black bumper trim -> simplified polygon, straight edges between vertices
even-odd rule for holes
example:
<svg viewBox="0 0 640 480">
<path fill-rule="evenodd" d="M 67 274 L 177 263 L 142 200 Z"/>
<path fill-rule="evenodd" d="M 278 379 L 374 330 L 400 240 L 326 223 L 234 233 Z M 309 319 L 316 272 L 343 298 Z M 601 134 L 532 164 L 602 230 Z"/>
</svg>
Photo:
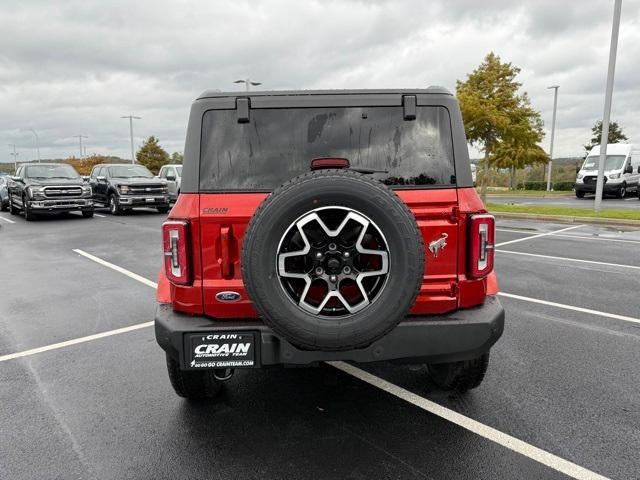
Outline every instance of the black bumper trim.
<svg viewBox="0 0 640 480">
<path fill-rule="evenodd" d="M 155 333 L 157 342 L 171 357 L 180 362 L 181 368 L 185 368 L 184 343 L 184 333 L 216 333 L 232 331 L 248 331 L 257 332 L 257 366 L 284 365 L 307 365 L 315 362 L 343 360 L 363 363 L 394 360 L 418 363 L 434 363 L 464 360 L 474 358 L 488 351 L 504 332 L 504 309 L 496 296 L 488 296 L 483 306 L 457 310 L 445 315 L 409 317 L 388 334 L 365 348 L 335 352 L 302 350 L 292 345 L 258 320 L 216 320 L 206 317 L 188 315 L 173 311 L 170 304 L 158 304 L 155 318 Z"/>
</svg>

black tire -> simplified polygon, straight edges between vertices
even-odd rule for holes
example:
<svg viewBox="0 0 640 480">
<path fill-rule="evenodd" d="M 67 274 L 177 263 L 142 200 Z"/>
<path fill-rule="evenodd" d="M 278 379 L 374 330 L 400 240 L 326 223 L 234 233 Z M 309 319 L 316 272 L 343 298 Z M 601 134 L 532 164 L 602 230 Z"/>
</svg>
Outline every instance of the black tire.
<svg viewBox="0 0 640 480">
<path fill-rule="evenodd" d="M 413 305 L 422 281 L 424 270 L 424 249 L 423 240 L 414 216 L 394 192 L 379 182 L 356 172 L 341 170 L 320 170 L 298 176 L 278 188 L 265 199 L 256 211 L 247 228 L 242 249 L 242 274 L 247 293 L 266 324 L 293 344 L 306 349 L 339 351 L 367 346 L 393 329 Z M 311 313 L 298 306 L 281 285 L 275 260 L 282 237 L 292 224 L 304 215 L 323 207 L 346 208 L 354 210 L 370 219 L 384 236 L 388 251 L 388 271 L 385 284 L 368 305 L 361 310 L 328 321 L 327 317 Z"/>
<path fill-rule="evenodd" d="M 23 207 L 24 217 L 26 221 L 33 221 L 37 218 L 36 217 L 31 208 L 29 207 L 28 202 L 25 196 L 23 196 Z"/>
<path fill-rule="evenodd" d="M 627 191 L 627 187 L 625 183 L 623 183 L 623 184 L 620 188 L 617 194 L 617 197 L 621 199 L 624 199 L 626 196 Z"/>
<path fill-rule="evenodd" d="M 94 210 L 83 210 L 82 212 L 82 216 L 85 218 L 92 218 L 94 215 Z"/>
<path fill-rule="evenodd" d="M 431 379 L 440 389 L 447 391 L 456 391 L 461 393 L 478 387 L 484 379 L 488 367 L 489 357 L 488 352 L 472 360 L 427 365 L 428 372 Z"/>
<path fill-rule="evenodd" d="M 9 213 L 12 215 L 18 215 L 19 213 L 19 209 L 16 207 L 14 205 L 11 199 L 11 195 L 9 198 Z"/>
<path fill-rule="evenodd" d="M 576 190 L 575 194 L 577 198 L 581 199 L 584 198 L 585 194 L 585 192 Z"/>
<path fill-rule="evenodd" d="M 214 398 L 219 394 L 222 388 L 222 383 L 214 378 L 213 370 L 185 371 L 181 370 L 178 363 L 167 355 L 166 360 L 169 378 L 172 386 L 177 395 L 192 400 L 198 400 Z"/>
<path fill-rule="evenodd" d="M 109 212 L 113 215 L 121 215 L 123 212 L 122 208 L 119 206 L 116 195 L 114 193 L 110 193 L 108 199 L 109 197 L 109 204 L 108 202 Z"/>
<path fill-rule="evenodd" d="M 165 214 L 168 213 L 169 209 L 169 207 L 167 206 L 163 206 L 161 207 L 157 207 L 157 211 L 161 214 Z"/>
<path fill-rule="evenodd" d="M 9 204 L 7 200 L 7 202 L 0 202 L 0 211 L 4 211 L 3 212 L 8 210 L 8 208 Z"/>
</svg>

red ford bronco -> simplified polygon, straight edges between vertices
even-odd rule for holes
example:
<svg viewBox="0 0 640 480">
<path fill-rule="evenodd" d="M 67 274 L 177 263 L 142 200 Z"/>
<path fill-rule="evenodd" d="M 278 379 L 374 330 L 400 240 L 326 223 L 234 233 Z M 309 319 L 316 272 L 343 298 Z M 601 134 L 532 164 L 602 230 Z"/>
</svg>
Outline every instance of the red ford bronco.
<svg viewBox="0 0 640 480">
<path fill-rule="evenodd" d="M 462 118 L 455 97 L 441 87 L 414 90 L 294 91 L 235 93 L 205 92 L 192 104 L 186 140 L 181 193 L 163 228 L 164 266 L 160 273 L 155 321 L 156 340 L 166 353 L 170 381 L 177 394 L 192 399 L 215 396 L 236 368 L 258 368 L 279 365 L 312 365 L 333 360 L 360 362 L 392 361 L 426 365 L 431 380 L 443 389 L 465 391 L 480 385 L 487 368 L 490 348 L 503 333 L 504 317 L 493 267 L 494 222 L 474 190 Z"/>
</svg>

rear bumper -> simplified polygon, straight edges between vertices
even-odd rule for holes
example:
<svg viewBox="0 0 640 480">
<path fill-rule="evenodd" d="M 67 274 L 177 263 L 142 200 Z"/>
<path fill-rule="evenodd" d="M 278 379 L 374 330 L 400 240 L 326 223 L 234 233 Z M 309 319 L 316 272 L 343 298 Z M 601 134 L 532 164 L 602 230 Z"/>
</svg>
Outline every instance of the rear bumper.
<svg viewBox="0 0 640 480">
<path fill-rule="evenodd" d="M 257 366 L 284 365 L 307 365 L 316 362 L 342 360 L 364 363 L 369 362 L 397 360 L 409 363 L 428 363 L 449 362 L 474 358 L 488 351 L 502 334 L 504 326 L 504 309 L 496 296 L 489 296 L 481 307 L 454 311 L 450 314 L 407 318 L 388 334 L 365 348 L 336 352 L 302 350 L 292 345 L 258 320 L 236 321 L 217 321 L 207 317 L 194 317 L 173 311 L 170 304 L 159 304 L 155 315 L 155 333 L 157 342 L 171 357 L 179 362 L 182 368 L 186 368 L 184 335 L 188 333 L 217 333 L 245 331 L 256 333 Z"/>
</svg>

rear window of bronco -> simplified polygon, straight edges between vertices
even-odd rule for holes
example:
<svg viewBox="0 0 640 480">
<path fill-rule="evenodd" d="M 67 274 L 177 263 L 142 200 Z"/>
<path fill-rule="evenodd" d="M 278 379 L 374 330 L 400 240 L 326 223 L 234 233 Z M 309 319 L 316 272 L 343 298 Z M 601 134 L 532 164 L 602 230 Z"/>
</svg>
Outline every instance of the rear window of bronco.
<svg viewBox="0 0 640 480">
<path fill-rule="evenodd" d="M 455 184 L 455 175 L 450 117 L 447 108 L 435 106 L 417 107 L 416 120 L 404 120 L 402 107 L 347 107 L 268 109 L 251 109 L 250 123 L 238 123 L 236 110 L 209 110 L 203 116 L 200 168 L 200 191 L 270 191 L 297 175 L 310 171 L 311 159 L 323 157 L 336 157 L 349 159 L 351 167 L 376 170 L 373 176 L 389 186 L 399 188 L 421 188 L 450 186 Z"/>
</svg>

